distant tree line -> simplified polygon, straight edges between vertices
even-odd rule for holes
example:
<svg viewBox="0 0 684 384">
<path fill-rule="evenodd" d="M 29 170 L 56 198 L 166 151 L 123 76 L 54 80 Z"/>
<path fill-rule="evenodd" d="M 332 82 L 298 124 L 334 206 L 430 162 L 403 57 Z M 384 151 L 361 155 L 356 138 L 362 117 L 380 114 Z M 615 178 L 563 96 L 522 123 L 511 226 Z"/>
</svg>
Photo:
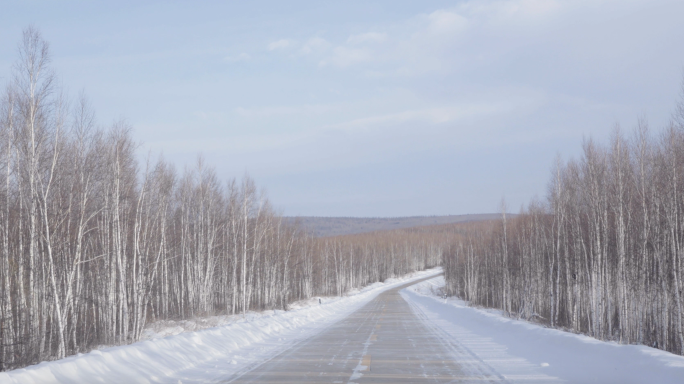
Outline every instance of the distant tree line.
<svg viewBox="0 0 684 384">
<path fill-rule="evenodd" d="M 633 134 L 626 137 L 617 127 L 608 145 L 600 145 L 591 140 L 584 141 L 582 158 L 565 162 L 558 160 L 553 172 L 545 201 L 534 200 L 521 214 L 514 217 L 503 215 L 500 221 L 461 226 L 459 238 L 443 256 L 448 292 L 478 305 L 502 309 L 509 316 L 542 322 L 548 325 L 586 334 L 604 340 L 643 344 L 684 355 L 682 278 L 684 251 L 684 105 L 680 103 L 672 123 L 656 136 L 650 134 L 645 121 L 640 121 Z"/>
<path fill-rule="evenodd" d="M 317 239 L 297 229 L 297 225 L 286 225 L 251 179 L 221 181 L 212 169 L 200 160 L 195 168 L 179 174 L 165 161 L 139 163 L 130 128 L 121 121 L 105 129 L 98 125 L 88 101 L 82 96 L 76 103 L 68 103 L 51 70 L 49 48 L 37 30 L 30 28 L 24 31 L 13 75 L 0 100 L 0 370 L 8 370 L 89 350 L 100 345 L 124 344 L 138 340 L 146 324 L 159 319 L 176 319 L 215 314 L 239 314 L 249 310 L 287 308 L 288 303 L 318 295 L 340 295 L 353 288 L 439 264 L 443 249 L 419 234 L 381 234 Z"/>
</svg>

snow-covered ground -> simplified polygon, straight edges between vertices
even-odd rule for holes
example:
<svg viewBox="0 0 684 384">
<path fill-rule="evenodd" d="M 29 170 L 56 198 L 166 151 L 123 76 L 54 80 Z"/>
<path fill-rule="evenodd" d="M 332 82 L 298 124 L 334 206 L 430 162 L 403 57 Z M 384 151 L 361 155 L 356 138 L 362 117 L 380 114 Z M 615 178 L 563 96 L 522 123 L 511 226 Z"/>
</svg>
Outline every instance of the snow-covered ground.
<svg viewBox="0 0 684 384">
<path fill-rule="evenodd" d="M 248 370 L 299 342 L 318 333 L 370 301 L 381 292 L 406 282 L 439 273 L 439 268 L 375 284 L 342 297 L 324 298 L 321 306 L 316 298 L 292 305 L 291 311 L 269 311 L 238 316 L 215 317 L 190 321 L 156 323 L 148 329 L 145 336 L 148 340 L 125 346 L 105 348 L 88 353 L 0 374 L 0 383 L 190 383 L 215 382 L 234 374 Z M 620 345 L 504 317 L 498 311 L 473 308 L 456 298 L 443 299 L 439 297 L 444 278 L 440 276 L 404 289 L 401 293 L 427 325 L 435 330 L 458 354 L 471 356 L 464 369 L 472 369 L 473 374 L 483 373 L 500 377 L 504 382 L 519 383 L 537 382 L 604 383 L 684 383 L 684 357 L 640 345 Z"/>
<path fill-rule="evenodd" d="M 402 296 L 410 303 L 417 314 L 461 352 L 467 353 L 473 357 L 473 368 L 482 370 L 483 366 L 506 381 L 516 383 L 541 382 L 596 383 L 663 383 L 684 384 L 684 357 L 641 345 L 620 345 L 616 343 L 600 341 L 587 336 L 570 333 L 504 317 L 500 312 L 469 307 L 465 302 L 454 298 L 444 299 L 439 297 L 444 281 L 443 275 L 415 285 L 401 291 Z"/>
<path fill-rule="evenodd" d="M 374 284 L 340 297 L 322 297 L 320 306 L 317 298 L 291 305 L 290 311 L 268 311 L 240 316 L 225 316 L 187 321 L 158 323 L 150 326 L 145 334 L 146 340 L 129 345 L 105 348 L 56 361 L 42 363 L 22 369 L 0 373 L 0 383 L 164 383 L 193 383 L 214 382 L 231 375 L 251 368 L 255 365 L 283 351 L 296 343 L 317 333 L 369 302 L 381 292 L 406 282 L 441 273 L 441 267 Z"/>
</svg>

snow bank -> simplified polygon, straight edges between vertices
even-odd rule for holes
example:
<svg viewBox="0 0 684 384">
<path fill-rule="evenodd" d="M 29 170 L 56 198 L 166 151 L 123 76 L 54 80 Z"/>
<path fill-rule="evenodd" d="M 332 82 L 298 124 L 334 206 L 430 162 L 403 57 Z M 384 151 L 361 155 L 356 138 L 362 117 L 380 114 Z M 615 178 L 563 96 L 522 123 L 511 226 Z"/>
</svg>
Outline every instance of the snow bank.
<svg viewBox="0 0 684 384">
<path fill-rule="evenodd" d="M 446 301 L 439 297 L 445 279 L 441 276 L 415 285 L 401 291 L 402 295 L 426 322 L 441 329 L 444 334 L 510 382 L 559 382 L 582 383 L 684 383 L 684 357 L 641 345 L 621 345 L 616 343 L 600 341 L 587 336 L 570 333 L 504 317 L 497 311 L 472 308 L 461 300 L 450 298 Z"/>
<path fill-rule="evenodd" d="M 214 317 L 208 320 L 159 323 L 147 330 L 145 336 L 148 340 L 124 346 L 106 348 L 52 362 L 46 362 L 18 370 L 0 373 L 0 383 L 170 383 L 177 384 L 185 382 L 200 383 L 217 381 L 239 372 L 248 370 L 300 341 L 317 333 L 345 317 L 371 300 L 383 291 L 409 281 L 440 273 L 441 269 L 437 268 L 374 284 L 342 297 L 322 297 L 322 305 L 318 305 L 318 298 L 294 304 L 291 311 L 268 311 L 240 316 Z M 215 325 L 223 325 L 194 332 L 182 332 L 188 329 L 195 329 Z"/>
</svg>

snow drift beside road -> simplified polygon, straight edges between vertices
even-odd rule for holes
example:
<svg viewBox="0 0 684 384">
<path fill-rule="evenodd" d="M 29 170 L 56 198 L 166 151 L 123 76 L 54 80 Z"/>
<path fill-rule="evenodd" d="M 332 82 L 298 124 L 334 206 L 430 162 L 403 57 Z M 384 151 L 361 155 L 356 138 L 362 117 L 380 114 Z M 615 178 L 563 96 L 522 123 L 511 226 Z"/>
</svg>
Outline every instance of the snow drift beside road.
<svg viewBox="0 0 684 384">
<path fill-rule="evenodd" d="M 106 348 L 52 362 L 46 362 L 21 369 L 0 373 L 0 383 L 153 383 L 214 382 L 239 372 L 249 369 L 300 341 L 317 333 L 361 307 L 383 291 L 410 281 L 441 273 L 441 267 L 411 274 L 401 278 L 389 279 L 383 283 L 376 283 L 342 297 L 322 297 L 323 304 L 319 306 L 317 298 L 301 303 L 295 303 L 290 311 L 266 311 L 259 313 L 249 313 L 244 319 L 240 316 L 214 317 L 212 321 L 201 321 L 169 322 L 167 327 L 152 326 L 146 335 L 147 340 L 124 346 Z M 179 333 L 186 329 L 222 322 L 226 325 L 198 331 Z"/>
<path fill-rule="evenodd" d="M 473 308 L 463 301 L 455 298 L 450 298 L 446 301 L 439 296 L 444 285 L 444 276 L 439 276 L 404 289 L 400 293 L 425 320 L 427 325 L 440 328 L 443 333 L 462 348 L 477 356 L 480 360 L 510 382 L 621 383 L 621 384 L 636 383 L 684 384 L 684 357 L 641 345 L 622 345 L 611 342 L 604 342 L 587 336 L 571 333 L 505 317 L 499 311 Z"/>
</svg>

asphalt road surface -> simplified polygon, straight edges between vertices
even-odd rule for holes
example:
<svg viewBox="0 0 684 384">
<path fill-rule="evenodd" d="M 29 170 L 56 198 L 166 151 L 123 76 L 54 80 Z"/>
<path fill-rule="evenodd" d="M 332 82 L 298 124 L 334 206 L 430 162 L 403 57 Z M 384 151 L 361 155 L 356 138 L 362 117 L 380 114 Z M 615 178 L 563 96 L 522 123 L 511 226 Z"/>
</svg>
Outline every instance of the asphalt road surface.
<svg viewBox="0 0 684 384">
<path fill-rule="evenodd" d="M 239 373 L 225 382 L 230 383 L 421 383 L 505 382 L 503 377 L 495 373 L 484 363 L 424 321 L 399 294 L 399 290 L 420 281 L 416 281 L 384 292 L 360 309 L 317 335 L 303 341 L 273 358 Z"/>
</svg>

